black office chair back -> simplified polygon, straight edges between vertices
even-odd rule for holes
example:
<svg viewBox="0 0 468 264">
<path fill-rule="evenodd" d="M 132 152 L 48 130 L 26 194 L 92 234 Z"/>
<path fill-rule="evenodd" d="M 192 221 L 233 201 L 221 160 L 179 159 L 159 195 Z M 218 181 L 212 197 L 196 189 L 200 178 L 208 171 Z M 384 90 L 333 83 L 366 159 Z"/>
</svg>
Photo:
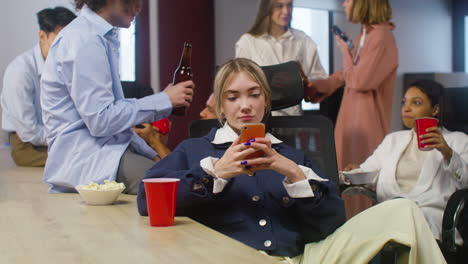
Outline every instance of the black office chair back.
<svg viewBox="0 0 468 264">
<path fill-rule="evenodd" d="M 122 88 L 125 98 L 138 98 L 136 99 L 142 98 L 149 95 L 154 94 L 154 92 L 150 85 L 148 85 L 137 82 L 121 81 Z"/>
<path fill-rule="evenodd" d="M 304 90 L 302 78 L 300 72 L 299 65 L 294 61 L 290 61 L 290 62 L 268 66 L 263 66 L 261 67 L 264 72 L 268 82 L 272 91 L 272 110 L 278 110 L 300 104 L 304 96 Z"/>
<path fill-rule="evenodd" d="M 336 158 L 336 153 L 334 141 L 334 132 L 332 122 L 326 117 L 319 115 L 307 115 L 305 116 L 281 116 L 271 117 L 267 122 L 267 129 L 276 137 L 290 146 L 303 151 L 308 158 L 312 160 L 319 170 L 338 186 L 339 186 L 338 172 Z"/>
</svg>

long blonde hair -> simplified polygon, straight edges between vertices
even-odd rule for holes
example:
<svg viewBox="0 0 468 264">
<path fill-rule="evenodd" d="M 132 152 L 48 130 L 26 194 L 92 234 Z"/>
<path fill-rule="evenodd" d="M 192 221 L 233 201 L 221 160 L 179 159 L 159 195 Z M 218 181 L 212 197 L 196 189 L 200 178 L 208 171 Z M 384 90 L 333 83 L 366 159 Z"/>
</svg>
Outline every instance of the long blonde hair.
<svg viewBox="0 0 468 264">
<path fill-rule="evenodd" d="M 357 23 L 367 25 L 375 24 L 379 24 L 389 22 L 392 17 L 392 9 L 390 5 L 389 0 L 354 0 L 351 10 L 349 20 L 353 23 Z"/>
<path fill-rule="evenodd" d="M 242 58 L 235 58 L 224 63 L 219 69 L 215 77 L 214 83 L 214 87 L 215 111 L 218 118 L 221 122 L 224 120 L 223 111 L 222 111 L 224 95 L 225 88 L 229 85 L 232 80 L 237 74 L 241 72 L 245 73 L 255 81 L 259 84 L 261 92 L 262 92 L 265 98 L 265 114 L 262 120 L 266 120 L 269 114 L 271 107 L 271 90 L 264 73 L 260 66 L 254 62 L 248 59 Z"/>
<path fill-rule="evenodd" d="M 254 36 L 259 36 L 270 31 L 271 25 L 272 25 L 271 16 L 277 0 L 261 0 L 258 8 L 256 17 L 255 21 L 253 25 L 248 32 L 250 34 Z M 289 29 L 291 26 L 291 21 L 288 26 Z"/>
</svg>

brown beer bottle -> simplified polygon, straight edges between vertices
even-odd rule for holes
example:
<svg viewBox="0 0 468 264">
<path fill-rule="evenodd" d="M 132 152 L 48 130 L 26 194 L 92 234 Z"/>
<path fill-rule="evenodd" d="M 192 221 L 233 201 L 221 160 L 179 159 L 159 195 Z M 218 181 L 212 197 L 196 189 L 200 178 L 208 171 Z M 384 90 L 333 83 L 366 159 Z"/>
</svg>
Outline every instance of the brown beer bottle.
<svg viewBox="0 0 468 264">
<path fill-rule="evenodd" d="M 301 77 L 303 84 L 304 88 L 307 87 L 308 83 L 308 79 L 303 70 L 301 63 L 298 61 L 296 61 L 296 62 L 298 66 Z"/>
<path fill-rule="evenodd" d="M 184 45 L 182 54 L 179 65 L 175 72 L 174 71 L 173 81 L 173 85 L 185 81 L 190 80 L 192 79 L 191 60 L 191 52 L 192 46 L 190 42 L 184 42 Z M 181 108 L 177 108 L 173 109 L 172 114 L 179 116 L 184 116 L 186 113 L 186 107 L 179 107 Z"/>
<path fill-rule="evenodd" d="M 301 77 L 303 85 L 304 93 L 304 98 L 306 102 L 311 102 L 312 99 L 313 101 L 313 96 L 315 95 L 315 91 L 311 91 L 308 87 L 308 79 L 303 70 L 301 63 L 298 61 L 296 61 Z"/>
</svg>

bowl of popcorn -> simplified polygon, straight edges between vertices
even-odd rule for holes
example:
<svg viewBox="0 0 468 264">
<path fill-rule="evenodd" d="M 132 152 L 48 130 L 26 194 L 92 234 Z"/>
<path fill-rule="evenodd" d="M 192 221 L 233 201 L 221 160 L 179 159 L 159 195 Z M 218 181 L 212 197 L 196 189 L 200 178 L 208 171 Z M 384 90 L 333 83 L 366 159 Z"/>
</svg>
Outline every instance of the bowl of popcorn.
<svg viewBox="0 0 468 264">
<path fill-rule="evenodd" d="M 375 179 L 378 175 L 380 171 L 365 171 L 361 168 L 357 168 L 349 171 L 340 171 L 340 174 L 344 175 L 346 179 L 345 182 L 347 182 L 353 185 L 362 185 L 369 184 L 373 183 Z"/>
<path fill-rule="evenodd" d="M 121 192 L 125 189 L 125 185 L 122 183 L 118 183 L 114 181 L 105 180 L 103 184 L 99 184 L 92 182 L 87 185 L 79 185 L 75 187 L 79 194 L 86 204 L 91 205 L 109 205 L 114 203 L 118 197 Z"/>
</svg>

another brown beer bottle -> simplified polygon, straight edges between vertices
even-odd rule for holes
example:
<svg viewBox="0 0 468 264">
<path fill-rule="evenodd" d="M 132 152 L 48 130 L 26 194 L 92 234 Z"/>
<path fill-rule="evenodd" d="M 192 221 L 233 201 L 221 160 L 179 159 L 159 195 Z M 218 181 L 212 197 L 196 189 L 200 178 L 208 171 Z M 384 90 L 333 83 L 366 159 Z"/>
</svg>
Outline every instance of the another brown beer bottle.
<svg viewBox="0 0 468 264">
<path fill-rule="evenodd" d="M 183 51 L 180 62 L 178 67 L 174 73 L 173 80 L 173 85 L 185 81 L 190 80 L 192 79 L 191 60 L 191 50 L 192 46 L 190 42 L 184 42 L 184 46 Z M 186 113 L 186 107 L 179 107 L 181 108 L 177 108 L 173 109 L 172 114 L 179 116 L 184 116 Z"/>
</svg>

